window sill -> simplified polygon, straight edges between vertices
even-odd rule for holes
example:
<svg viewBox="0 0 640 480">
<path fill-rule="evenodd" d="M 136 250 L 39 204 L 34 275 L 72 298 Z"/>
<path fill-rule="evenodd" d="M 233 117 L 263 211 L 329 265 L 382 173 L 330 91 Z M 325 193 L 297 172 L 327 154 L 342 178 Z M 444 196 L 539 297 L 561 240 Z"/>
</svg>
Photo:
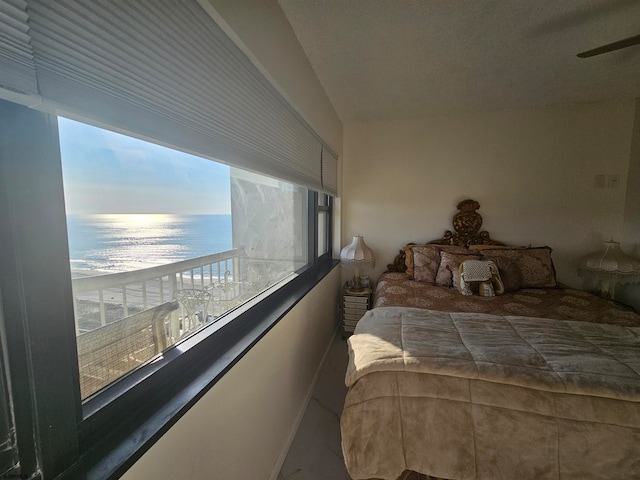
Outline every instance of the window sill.
<svg viewBox="0 0 640 480">
<path fill-rule="evenodd" d="M 97 410 L 94 415 L 99 418 L 84 422 L 97 424 L 92 426 L 80 426 L 84 430 L 90 429 L 90 433 L 84 433 L 86 449 L 77 462 L 57 478 L 61 480 L 80 478 L 98 480 L 119 478 L 130 467 L 161 437 L 259 341 L 275 325 L 338 264 L 337 260 L 328 259 L 320 264 L 309 268 L 292 280 L 255 305 L 237 314 L 235 319 L 182 354 L 174 366 L 168 365 L 169 373 L 164 372 L 162 367 L 155 370 L 152 378 L 146 379 L 105 407 L 103 412 Z M 121 412 L 131 412 L 124 417 Z"/>
</svg>

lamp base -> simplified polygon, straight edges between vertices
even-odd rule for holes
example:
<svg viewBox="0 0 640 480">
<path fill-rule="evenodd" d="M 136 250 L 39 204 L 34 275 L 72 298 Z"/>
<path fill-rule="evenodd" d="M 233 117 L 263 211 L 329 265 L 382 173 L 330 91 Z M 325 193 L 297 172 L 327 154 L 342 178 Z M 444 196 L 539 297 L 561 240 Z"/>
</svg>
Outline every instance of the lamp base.
<svg viewBox="0 0 640 480">
<path fill-rule="evenodd" d="M 353 292 L 360 292 L 364 291 L 364 289 L 361 282 L 361 278 L 358 272 L 357 274 L 357 271 L 352 281 L 351 287 L 349 289 Z"/>
</svg>

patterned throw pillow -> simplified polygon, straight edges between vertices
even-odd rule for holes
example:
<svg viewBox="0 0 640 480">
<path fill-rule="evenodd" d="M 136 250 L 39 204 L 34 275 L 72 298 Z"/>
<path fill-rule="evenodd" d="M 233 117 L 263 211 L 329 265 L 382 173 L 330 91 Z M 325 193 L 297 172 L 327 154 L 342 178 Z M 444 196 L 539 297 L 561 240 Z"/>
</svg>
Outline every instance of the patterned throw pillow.
<svg viewBox="0 0 640 480">
<path fill-rule="evenodd" d="M 443 251 L 439 253 L 441 257 L 440 262 L 435 279 L 435 284 L 437 285 L 449 287 L 457 286 L 458 275 L 457 274 L 460 264 L 466 260 L 478 260 L 482 258 L 478 255 L 469 252 L 465 253 L 452 253 L 447 251 Z"/>
<path fill-rule="evenodd" d="M 498 268 L 499 273 L 504 286 L 505 292 L 515 291 L 519 289 L 522 279 L 522 275 L 514 259 L 503 257 L 492 257 L 482 256 L 482 260 L 490 260 L 494 262 Z"/>
<path fill-rule="evenodd" d="M 441 259 L 440 251 L 446 251 L 452 253 L 470 253 L 465 247 L 445 245 L 429 244 L 423 245 L 409 244 L 404 247 L 405 255 L 405 263 L 407 267 L 406 273 L 409 279 L 413 279 L 417 281 L 423 282 L 434 283 Z"/>
<path fill-rule="evenodd" d="M 544 288 L 557 286 L 555 270 L 551 257 L 552 248 L 548 247 L 538 247 L 525 249 L 518 248 L 512 249 L 502 249 L 482 250 L 483 259 L 491 259 L 495 262 L 497 258 L 504 258 L 515 262 L 520 272 L 521 277 L 519 283 L 519 288 Z"/>
<path fill-rule="evenodd" d="M 476 254 L 481 254 L 483 250 L 506 249 L 512 250 L 515 249 L 527 249 L 532 248 L 530 244 L 526 246 L 515 246 L 503 245 L 481 244 L 473 244 L 469 246 L 469 250 L 475 251 Z"/>
<path fill-rule="evenodd" d="M 420 246 L 413 246 L 409 249 L 411 253 L 412 263 L 411 275 L 409 275 L 409 267 L 407 270 L 407 275 L 416 281 L 433 283 L 437 272 L 440 261 L 440 249 L 435 245 L 424 245 Z"/>
</svg>

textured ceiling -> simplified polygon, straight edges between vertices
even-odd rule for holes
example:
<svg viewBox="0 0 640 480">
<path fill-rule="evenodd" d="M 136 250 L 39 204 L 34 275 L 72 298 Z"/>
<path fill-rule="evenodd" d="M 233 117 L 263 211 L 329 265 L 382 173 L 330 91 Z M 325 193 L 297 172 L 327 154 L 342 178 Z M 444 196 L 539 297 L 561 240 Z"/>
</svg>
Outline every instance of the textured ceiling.
<svg viewBox="0 0 640 480">
<path fill-rule="evenodd" d="M 279 0 L 281 6 L 338 114 L 343 121 L 389 120 L 459 112 L 494 110 L 574 102 L 586 102 L 640 97 L 640 45 L 586 59 L 576 58 L 577 53 L 640 33 L 640 0 Z"/>
</svg>

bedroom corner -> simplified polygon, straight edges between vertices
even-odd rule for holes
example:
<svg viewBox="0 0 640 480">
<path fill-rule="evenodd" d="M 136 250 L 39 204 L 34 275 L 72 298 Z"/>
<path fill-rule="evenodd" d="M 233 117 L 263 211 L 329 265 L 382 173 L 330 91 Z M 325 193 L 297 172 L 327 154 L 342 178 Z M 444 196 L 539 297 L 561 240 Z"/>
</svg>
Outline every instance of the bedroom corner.
<svg viewBox="0 0 640 480">
<path fill-rule="evenodd" d="M 640 98 L 635 98 L 635 112 L 631 145 L 629 167 L 627 181 L 625 210 L 624 215 L 624 223 L 623 244 L 629 254 L 634 256 L 640 259 Z M 640 312 L 640 285 L 626 285 L 619 288 L 618 293 L 620 301 L 634 308 L 635 310 Z"/>
</svg>

